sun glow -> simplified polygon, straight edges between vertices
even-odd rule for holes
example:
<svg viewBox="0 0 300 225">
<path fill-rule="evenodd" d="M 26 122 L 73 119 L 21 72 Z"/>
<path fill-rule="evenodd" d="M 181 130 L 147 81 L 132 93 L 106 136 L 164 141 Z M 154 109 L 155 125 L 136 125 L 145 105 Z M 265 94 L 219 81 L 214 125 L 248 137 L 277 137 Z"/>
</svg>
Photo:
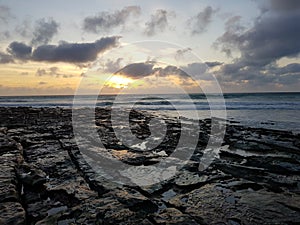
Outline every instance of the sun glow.
<svg viewBox="0 0 300 225">
<path fill-rule="evenodd" d="M 130 78 L 118 75 L 113 75 L 107 82 L 108 86 L 112 86 L 111 87 L 122 89 L 120 88 L 125 88 L 132 82 L 134 81 Z"/>
</svg>

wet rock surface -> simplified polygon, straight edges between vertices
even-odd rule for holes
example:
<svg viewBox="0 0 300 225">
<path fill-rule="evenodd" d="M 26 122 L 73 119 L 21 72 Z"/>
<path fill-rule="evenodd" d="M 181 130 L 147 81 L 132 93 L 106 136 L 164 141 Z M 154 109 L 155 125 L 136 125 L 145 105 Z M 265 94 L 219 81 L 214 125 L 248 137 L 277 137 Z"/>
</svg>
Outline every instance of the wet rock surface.
<svg viewBox="0 0 300 225">
<path fill-rule="evenodd" d="M 104 147 L 91 149 L 95 152 L 100 152 L 134 167 L 139 166 L 143 168 L 154 166 L 163 159 L 171 158 L 176 148 L 183 124 L 186 124 L 185 129 L 189 129 L 189 124 L 199 124 L 199 134 L 193 134 L 191 125 L 190 138 L 199 137 L 198 143 L 192 156 L 174 177 L 159 183 L 148 186 L 123 185 L 101 175 L 101 167 L 94 166 L 89 160 L 83 156 L 78 145 L 78 141 L 88 147 L 94 140 L 87 127 L 81 124 L 88 140 L 75 140 L 73 131 L 71 110 L 59 108 L 21 108 L 0 108 L 0 224 L 175 224 L 226 224 L 230 225 L 253 224 L 300 224 L 300 136 L 291 132 L 244 127 L 232 122 L 228 122 L 222 146 L 217 156 L 209 166 L 203 170 L 199 169 L 199 161 L 211 135 L 211 119 L 195 121 L 184 119 L 160 117 L 167 125 L 167 130 L 161 143 L 151 150 L 147 150 L 147 138 L 151 136 L 150 120 L 159 117 L 145 112 L 131 111 L 129 116 L 130 120 L 129 126 L 132 134 L 141 140 L 145 140 L 145 144 L 130 149 L 116 137 L 110 119 L 110 109 L 96 109 L 93 121 L 94 128 Z M 213 126 L 223 125 L 226 121 L 220 120 Z M 182 162 L 174 160 L 174 166 L 178 165 Z"/>
</svg>

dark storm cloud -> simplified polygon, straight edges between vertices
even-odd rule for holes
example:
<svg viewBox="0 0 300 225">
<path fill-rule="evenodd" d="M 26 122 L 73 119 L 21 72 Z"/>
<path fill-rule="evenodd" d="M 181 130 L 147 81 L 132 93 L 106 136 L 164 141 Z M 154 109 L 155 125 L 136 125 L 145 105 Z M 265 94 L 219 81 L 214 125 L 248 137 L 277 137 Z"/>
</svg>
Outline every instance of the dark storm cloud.
<svg viewBox="0 0 300 225">
<path fill-rule="evenodd" d="M 295 14 L 285 14 L 281 16 L 270 17 L 256 23 L 254 29 L 251 30 L 242 35 L 239 43 L 240 49 L 243 54 L 243 60 L 248 62 L 246 64 L 255 65 L 266 65 L 274 61 L 283 57 L 291 57 L 295 56 L 300 53 L 300 22 L 300 13 Z"/>
<path fill-rule="evenodd" d="M 270 1 L 271 5 L 270 5 L 272 9 L 278 10 L 282 10 L 287 11 L 300 9 L 300 1 L 298 0 L 272 0 Z"/>
<path fill-rule="evenodd" d="M 233 82 L 236 83 L 241 83 L 247 82 L 247 84 L 256 86 L 257 87 L 264 85 L 279 85 L 300 84 L 300 64 L 290 64 L 286 66 L 282 67 L 278 67 L 277 65 L 270 65 L 263 67 L 243 67 L 242 69 L 238 66 L 234 64 L 223 65 L 223 69 L 218 72 L 217 75 L 219 81 L 224 84 Z"/>
<path fill-rule="evenodd" d="M 99 13 L 99 15 L 91 17 L 86 17 L 83 22 L 83 29 L 88 32 L 97 33 L 110 31 L 112 29 L 121 25 L 124 25 L 128 19 L 132 16 L 136 16 L 140 15 L 142 9 L 138 6 L 127 6 L 129 7 L 125 7 L 121 10 L 118 10 L 112 13 L 107 12 L 103 12 Z"/>
<path fill-rule="evenodd" d="M 221 62 L 215 61 L 213 62 L 205 62 L 206 65 L 210 68 L 222 65 L 224 64 Z"/>
<path fill-rule="evenodd" d="M 32 47 L 20 42 L 12 42 L 8 47 L 7 51 L 14 57 L 18 59 L 25 60 L 30 58 L 32 50 Z"/>
<path fill-rule="evenodd" d="M 13 63 L 14 61 L 13 57 L 11 55 L 4 53 L 0 51 L 0 64 L 2 64 Z"/>
<path fill-rule="evenodd" d="M 257 20 L 252 28 L 243 32 L 237 32 L 237 30 L 231 29 L 227 29 L 225 33 L 218 39 L 219 44 L 224 48 L 231 48 L 235 47 L 241 51 L 241 57 L 237 62 L 242 66 L 264 66 L 283 57 L 292 57 L 297 56 L 300 52 L 300 22 L 300 12 L 294 13 L 267 16 Z"/>
<path fill-rule="evenodd" d="M 36 24 L 35 28 L 33 32 L 33 37 L 31 43 L 33 45 L 48 44 L 52 39 L 55 34 L 57 34 L 59 26 L 59 25 L 56 21 L 51 18 L 46 19 L 44 18 L 37 21 Z"/>
<path fill-rule="evenodd" d="M 299 86 L 300 80 L 300 73 L 294 75 L 290 75 L 275 77 L 277 78 L 276 80 L 277 84 L 284 85 L 293 85 L 298 84 Z M 300 89 L 296 90 L 299 91 L 299 90 Z"/>
<path fill-rule="evenodd" d="M 92 61 L 96 59 L 98 54 L 113 47 L 117 46 L 119 37 L 115 36 L 109 37 L 102 38 L 92 43 L 68 43 L 64 42 L 58 45 L 43 45 L 38 47 L 33 51 L 32 56 L 32 60 L 37 61 L 60 62 L 81 63 L 88 62 Z"/>
<path fill-rule="evenodd" d="M 298 63 L 292 63 L 290 64 L 289 64 L 281 68 L 280 69 L 280 70 L 275 71 L 280 74 L 286 74 L 299 73 L 300 75 L 300 64 Z"/>
<path fill-rule="evenodd" d="M 268 74 L 277 75 L 281 76 L 300 75 L 300 64 L 298 63 L 292 63 L 282 67 L 279 67 L 275 65 L 271 65 L 267 67 L 266 66 L 266 70 L 268 71 Z"/>
<path fill-rule="evenodd" d="M 122 75 L 133 78 L 140 78 L 152 75 L 162 76 L 163 77 L 171 75 L 175 75 L 183 77 L 188 77 L 188 74 L 181 69 L 175 66 L 170 65 L 163 68 L 162 67 L 158 67 L 154 68 L 155 63 L 146 62 L 144 63 L 136 63 L 130 64 L 126 66 L 120 70 L 115 73 L 116 74 Z"/>
<path fill-rule="evenodd" d="M 155 69 L 153 69 L 154 65 L 155 64 L 147 63 L 134 63 L 126 66 L 120 70 L 115 73 L 116 74 L 124 75 L 128 77 L 137 78 L 152 75 L 155 71 Z"/>
<path fill-rule="evenodd" d="M 285 57 L 290 58 L 299 57 L 300 51 L 300 22 L 300 11 L 297 3 L 293 1 L 271 1 L 272 4 L 267 11 L 263 11 L 255 21 L 253 26 L 247 29 L 240 24 L 240 17 L 236 16 L 229 19 L 225 24 L 225 31 L 223 35 L 216 40 L 215 46 L 221 47 L 221 51 L 225 52 L 229 55 L 236 50 L 240 53 L 240 57 L 234 59 L 232 63 L 223 65 L 218 73 L 218 78 L 223 82 L 244 82 L 254 84 L 257 86 L 264 84 L 281 86 L 290 84 L 292 82 L 300 82 L 299 78 L 300 68 L 298 64 L 292 64 L 282 67 L 277 66 L 277 61 Z M 286 7 L 278 11 L 277 7 Z"/>
<path fill-rule="evenodd" d="M 2 53 L 0 55 L 0 62 L 3 63 L 13 62 L 15 59 L 24 61 L 28 60 L 35 61 L 58 62 L 62 62 L 75 63 L 79 65 L 90 62 L 96 59 L 98 54 L 105 51 L 118 45 L 118 41 L 120 37 L 116 36 L 110 37 L 105 37 L 91 43 L 69 43 L 61 41 L 61 43 L 57 45 L 41 45 L 34 49 L 32 47 L 20 42 L 13 42 L 8 46 L 7 51 L 10 54 Z"/>
<path fill-rule="evenodd" d="M 221 81 L 231 82 L 235 82 L 249 80 L 262 79 L 264 75 L 263 75 L 261 71 L 255 67 L 243 67 L 241 68 L 238 64 L 234 63 L 230 64 L 227 64 L 222 66 L 220 71 L 217 74 L 218 79 Z"/>
<path fill-rule="evenodd" d="M 145 24 L 146 27 L 144 33 L 148 36 L 152 36 L 156 34 L 158 32 L 163 32 L 169 26 L 168 21 L 168 17 L 174 15 L 174 14 L 162 9 L 157 9 L 159 10 L 156 10 L 155 14 L 152 14 L 150 20 L 147 22 Z"/>
<path fill-rule="evenodd" d="M 191 32 L 193 35 L 198 34 L 205 32 L 209 24 L 211 23 L 213 15 L 217 10 L 214 10 L 211 6 L 207 6 L 204 10 L 200 12 L 195 16 L 191 18 L 187 21 L 187 23 L 191 30 Z"/>
</svg>

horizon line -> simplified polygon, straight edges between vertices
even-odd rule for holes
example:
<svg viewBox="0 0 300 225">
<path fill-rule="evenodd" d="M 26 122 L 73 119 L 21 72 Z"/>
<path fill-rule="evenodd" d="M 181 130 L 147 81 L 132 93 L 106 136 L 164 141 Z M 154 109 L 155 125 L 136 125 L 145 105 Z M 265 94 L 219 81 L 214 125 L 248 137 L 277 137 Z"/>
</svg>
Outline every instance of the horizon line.
<svg viewBox="0 0 300 225">
<path fill-rule="evenodd" d="M 278 92 L 270 91 L 267 91 L 263 92 L 229 92 L 217 93 L 213 92 L 209 93 L 187 93 L 191 95 L 198 94 L 208 95 L 211 94 L 254 94 L 281 94 L 279 93 L 286 94 L 300 94 L 300 92 L 290 91 L 276 91 Z M 60 97 L 65 96 L 63 97 L 70 96 L 77 96 L 74 94 L 75 95 L 69 94 L 59 94 L 53 95 L 43 94 L 41 95 L 0 95 L 0 97 L 38 97 L 55 96 Z M 179 93 L 150 93 L 152 94 L 147 93 L 145 94 L 121 94 L 124 95 L 175 95 Z M 119 94 L 104 93 L 97 96 L 115 96 Z M 95 96 L 95 94 L 82 94 L 78 96 Z"/>
</svg>

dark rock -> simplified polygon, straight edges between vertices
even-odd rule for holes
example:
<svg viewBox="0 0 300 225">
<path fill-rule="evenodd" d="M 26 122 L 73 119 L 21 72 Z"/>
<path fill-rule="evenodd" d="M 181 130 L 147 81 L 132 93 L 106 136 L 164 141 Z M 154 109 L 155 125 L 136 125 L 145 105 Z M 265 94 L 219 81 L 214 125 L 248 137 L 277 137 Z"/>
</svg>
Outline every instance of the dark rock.
<svg viewBox="0 0 300 225">
<path fill-rule="evenodd" d="M 4 178 L 0 176 L 0 202 L 17 201 L 19 200 L 19 195 L 16 183 L 16 179 L 12 178 L 14 177 L 8 178 Z"/>
<path fill-rule="evenodd" d="M 25 212 L 21 204 L 17 202 L 6 202 L 4 203 L 0 203 L 0 224 L 11 225 L 24 225 L 25 223 Z"/>
<path fill-rule="evenodd" d="M 113 191 L 112 193 L 118 201 L 127 206 L 128 206 L 129 209 L 133 211 L 144 211 L 147 213 L 153 213 L 157 211 L 158 209 L 157 205 L 154 203 L 149 199 L 140 193 L 133 189 L 129 189 L 125 188 L 127 189 Z"/>
<path fill-rule="evenodd" d="M 159 213 L 159 214 L 154 216 L 153 221 L 154 219 L 155 224 L 174 225 L 197 225 L 200 224 L 196 222 L 196 221 L 186 214 L 183 213 L 177 209 L 173 208 L 167 208 Z"/>
<path fill-rule="evenodd" d="M 43 185 L 46 181 L 46 174 L 41 170 L 32 166 L 31 166 L 24 164 L 20 167 L 19 172 L 19 176 L 21 180 L 21 182 L 25 185 L 27 185 L 32 188 L 38 188 Z"/>
<path fill-rule="evenodd" d="M 194 218 L 202 217 L 206 223 L 213 224 L 217 223 L 234 224 L 233 221 L 240 224 L 275 224 L 281 221 L 281 224 L 299 220 L 297 213 L 299 216 L 299 207 L 298 200 L 299 196 L 288 196 L 284 194 L 273 194 L 264 190 L 259 190 L 245 189 L 238 192 L 234 192 L 231 190 L 225 188 L 223 189 L 213 185 L 207 185 L 202 188 L 193 191 L 188 194 L 177 196 L 170 200 L 170 204 L 182 209 Z M 278 217 L 283 214 L 289 217 Z"/>
<path fill-rule="evenodd" d="M 180 172 L 175 179 L 175 184 L 178 186 L 183 188 L 191 186 L 199 185 L 204 184 L 208 181 L 209 177 L 206 175 L 201 175 L 199 174 L 186 171 L 182 171 L 184 172 Z"/>
</svg>

